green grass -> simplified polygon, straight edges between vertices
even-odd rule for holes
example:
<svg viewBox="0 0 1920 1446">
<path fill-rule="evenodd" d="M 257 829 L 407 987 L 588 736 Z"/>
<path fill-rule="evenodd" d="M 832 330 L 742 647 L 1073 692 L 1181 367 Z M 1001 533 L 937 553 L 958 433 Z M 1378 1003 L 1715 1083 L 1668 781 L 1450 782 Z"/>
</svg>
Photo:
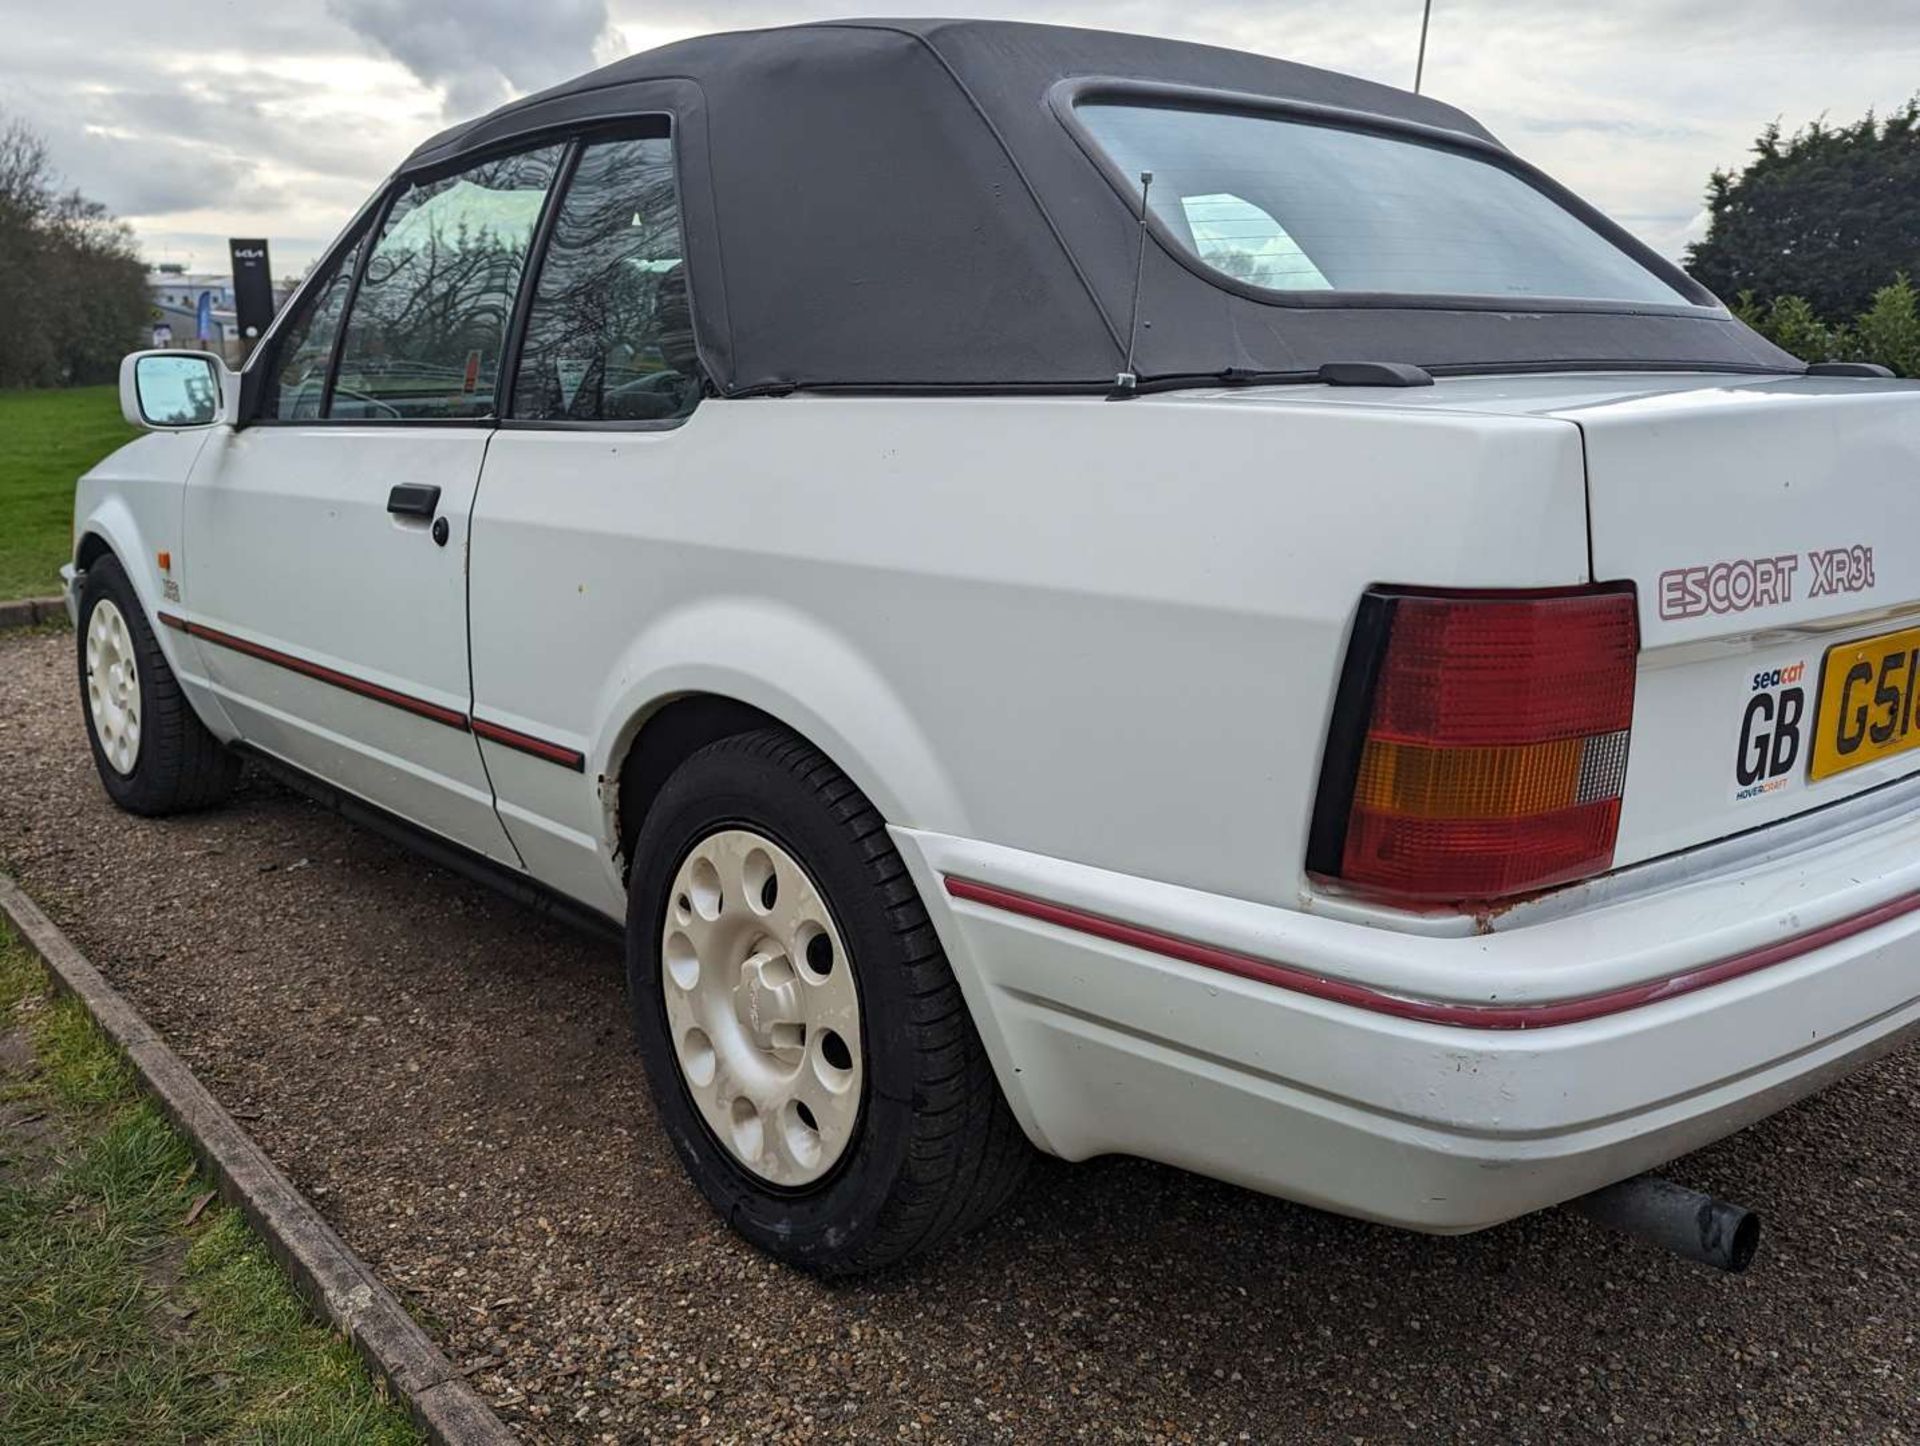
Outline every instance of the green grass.
<svg viewBox="0 0 1920 1446">
<path fill-rule="evenodd" d="M 116 387 L 104 386 L 57 391 L 0 391 L 0 600 L 52 595 L 59 590 L 58 569 L 70 556 L 74 483 L 78 476 L 137 434 L 121 418 Z"/>
<path fill-rule="evenodd" d="M 44 975 L 0 923 L 0 1031 L 22 1020 L 34 1049 L 36 1072 L 0 1090 L 0 1104 L 13 1119 L 39 1111 L 57 1125 L 47 1158 L 16 1162 L 13 1176 L 0 1176 L 0 1441 L 12 1446 L 79 1446 L 83 1443 L 299 1443 L 303 1446 L 397 1446 L 421 1439 L 401 1410 L 376 1386 L 347 1342 L 311 1318 L 281 1271 L 237 1212 L 216 1204 L 188 1226 L 193 1203 L 210 1189 L 182 1139 L 137 1090 L 130 1070 L 76 1002 L 49 999 Z M 10 1136 L 0 1128 L 0 1160 L 9 1153 Z"/>
</svg>

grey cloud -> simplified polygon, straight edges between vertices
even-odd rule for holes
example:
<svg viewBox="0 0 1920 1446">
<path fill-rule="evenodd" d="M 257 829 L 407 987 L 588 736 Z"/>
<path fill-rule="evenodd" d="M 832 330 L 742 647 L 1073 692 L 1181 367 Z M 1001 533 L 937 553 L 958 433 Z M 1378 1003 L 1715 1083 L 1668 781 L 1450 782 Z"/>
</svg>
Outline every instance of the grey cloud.
<svg viewBox="0 0 1920 1446">
<path fill-rule="evenodd" d="M 0 0 L 0 33 L 7 35 L 0 66 L 11 70 L 14 61 L 36 70 L 46 61 L 118 63 L 137 68 L 146 57 L 180 47 L 206 53 L 230 48 L 283 57 L 338 53 L 347 48 L 338 26 L 318 6 L 298 4 L 233 5 L 232 0 L 169 0 L 161 7 L 148 0 L 67 0 L 56 6 L 41 0 Z"/>
<path fill-rule="evenodd" d="M 214 149 L 239 151 L 253 162 L 269 158 L 276 167 L 310 173 L 317 178 L 349 180 L 361 188 L 400 157 L 370 157 L 364 133 L 364 119 L 346 110 L 319 120 L 290 121 L 276 113 L 275 103 L 289 98 L 289 87 L 281 80 L 223 79 L 217 88 L 193 91 L 144 89 L 107 90 L 96 93 L 90 111 L 95 118 L 132 131 L 198 141 Z"/>
<path fill-rule="evenodd" d="M 1569 117 L 1525 116 L 1513 119 L 1510 123 L 1516 130 L 1544 136 L 1560 136 L 1584 133 L 1643 141 L 1682 142 L 1701 139 L 1710 133 L 1697 126 L 1668 124 L 1622 117 L 1576 116 Z"/>
<path fill-rule="evenodd" d="M 99 111 L 84 116 L 65 111 L 31 107 L 22 111 L 23 118 L 46 138 L 57 167 L 67 184 L 75 185 L 118 215 L 148 217 L 175 215 L 211 205 L 225 205 L 239 191 L 267 205 L 279 199 L 274 189 L 257 180 L 251 159 L 168 132 L 138 130 L 135 142 L 99 129 Z"/>
<path fill-rule="evenodd" d="M 56 24 L 43 11 L 15 20 L 16 0 L 0 0 L 0 106 L 45 135 L 66 181 L 133 222 L 150 256 L 203 250 L 201 240 L 185 241 L 184 227 L 222 225 L 275 237 L 276 262 L 298 266 L 357 209 L 376 183 L 411 146 L 439 125 L 433 100 L 396 75 L 389 95 L 364 89 L 369 72 L 354 37 L 315 6 L 306 14 L 264 6 L 242 12 L 196 0 L 177 0 L 165 34 L 145 30 L 132 5 L 113 0 L 76 0 Z M 327 83 L 335 60 L 354 65 L 354 89 L 335 89 Z"/>
<path fill-rule="evenodd" d="M 182 143 L 143 143 L 135 152 L 118 142 L 82 137 L 70 150 L 74 164 L 92 178 L 91 190 L 103 197 L 113 196 L 112 209 L 121 214 L 150 218 L 175 215 L 212 206 L 224 206 L 242 195 L 250 205 L 271 206 L 284 199 L 278 188 L 259 182 L 248 163 Z"/>
<path fill-rule="evenodd" d="M 373 45 L 396 59 L 424 83 L 441 90 L 449 116 L 465 117 L 493 108 L 515 93 L 538 89 L 590 68 L 611 35 L 605 0 L 550 0 L 533 7 L 521 0 L 328 0 L 328 11 Z"/>
</svg>

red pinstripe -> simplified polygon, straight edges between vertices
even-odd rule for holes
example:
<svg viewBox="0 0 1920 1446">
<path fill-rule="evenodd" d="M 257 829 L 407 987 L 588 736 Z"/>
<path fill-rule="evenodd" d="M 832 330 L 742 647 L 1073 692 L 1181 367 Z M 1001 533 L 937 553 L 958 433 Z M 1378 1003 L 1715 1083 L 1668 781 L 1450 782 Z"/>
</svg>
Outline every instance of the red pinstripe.
<svg viewBox="0 0 1920 1446">
<path fill-rule="evenodd" d="M 158 614 L 161 624 L 197 638 L 441 724 L 538 757 L 576 771 L 585 771 L 583 753 L 473 716 L 237 636 L 163 611 Z"/>
<path fill-rule="evenodd" d="M 474 716 L 471 721 L 474 732 L 482 738 L 544 759 L 575 771 L 584 771 L 585 759 L 580 751 L 555 744 Z"/>
<path fill-rule="evenodd" d="M 947 876 L 944 887 L 951 896 L 1149 952 L 1309 996 L 1396 1017 L 1455 1027 L 1495 1030 L 1535 1029 L 1592 1020 L 1672 999 L 1776 965 L 1839 942 L 1920 909 L 1920 893 L 1911 893 L 1851 916 L 1764 947 L 1724 958 L 1680 973 L 1576 999 L 1498 1005 L 1451 1002 L 1401 996 L 1348 981 L 1321 976 L 1293 966 L 1197 942 L 963 878 Z"/>
</svg>

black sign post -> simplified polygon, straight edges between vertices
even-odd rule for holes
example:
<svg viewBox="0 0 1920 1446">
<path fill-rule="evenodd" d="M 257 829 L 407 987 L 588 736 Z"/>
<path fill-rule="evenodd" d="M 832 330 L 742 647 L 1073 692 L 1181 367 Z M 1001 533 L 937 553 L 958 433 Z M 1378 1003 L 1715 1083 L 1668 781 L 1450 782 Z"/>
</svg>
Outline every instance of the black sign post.
<svg viewBox="0 0 1920 1446">
<path fill-rule="evenodd" d="M 230 239 L 230 245 L 237 326 L 244 348 L 249 352 L 269 326 L 274 313 L 274 301 L 267 241 L 263 239 Z"/>
</svg>

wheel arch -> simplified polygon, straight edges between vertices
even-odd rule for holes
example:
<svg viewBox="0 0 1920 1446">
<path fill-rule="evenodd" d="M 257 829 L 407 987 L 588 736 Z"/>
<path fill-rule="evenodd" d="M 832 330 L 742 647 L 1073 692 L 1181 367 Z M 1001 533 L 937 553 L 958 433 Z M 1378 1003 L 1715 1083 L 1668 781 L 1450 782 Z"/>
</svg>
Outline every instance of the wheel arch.
<svg viewBox="0 0 1920 1446">
<path fill-rule="evenodd" d="M 82 576 L 104 557 L 112 557 L 128 581 L 170 667 L 181 671 L 183 662 L 180 636 L 161 622 L 162 583 L 154 550 L 144 545 L 139 520 L 123 499 L 111 495 L 92 511 L 79 528 L 73 553 L 76 573 Z"/>
<path fill-rule="evenodd" d="M 84 572 L 102 556 L 111 555 L 120 561 L 118 552 L 103 532 L 91 527 L 79 537 L 74 554 L 74 564 L 77 571 Z"/>
<path fill-rule="evenodd" d="M 620 721 L 605 729 L 598 749 L 606 834 L 623 881 L 644 815 L 673 769 L 699 749 L 720 739 L 767 726 L 783 727 L 817 748 L 856 783 L 889 823 L 964 833 L 964 815 L 956 792 L 929 739 L 900 696 L 854 643 L 819 620 L 765 599 L 734 598 L 695 605 L 664 617 L 639 640 L 613 675 L 631 680 L 606 716 Z"/>
<path fill-rule="evenodd" d="M 80 579 L 104 557 L 112 557 L 130 584 L 136 600 L 170 667 L 182 668 L 181 639 L 161 622 L 162 583 L 155 551 L 146 544 L 137 514 L 121 497 L 109 495 L 95 508 L 78 527 L 73 553 L 77 599 Z"/>
<path fill-rule="evenodd" d="M 739 700 L 710 693 L 687 693 L 661 700 L 650 712 L 630 722 L 629 734 L 619 754 L 618 770 L 612 773 L 612 821 L 617 863 L 623 877 L 631 867 L 635 839 L 656 798 L 674 771 L 701 749 L 731 737 L 765 727 L 786 727 L 777 718 Z"/>
<path fill-rule="evenodd" d="M 144 545 L 139 519 L 122 498 L 112 494 L 101 501 L 77 527 L 72 561 L 77 571 L 83 573 L 103 556 L 112 555 L 128 578 L 152 624 L 159 626 L 156 611 L 160 591 L 156 556 Z"/>
</svg>

